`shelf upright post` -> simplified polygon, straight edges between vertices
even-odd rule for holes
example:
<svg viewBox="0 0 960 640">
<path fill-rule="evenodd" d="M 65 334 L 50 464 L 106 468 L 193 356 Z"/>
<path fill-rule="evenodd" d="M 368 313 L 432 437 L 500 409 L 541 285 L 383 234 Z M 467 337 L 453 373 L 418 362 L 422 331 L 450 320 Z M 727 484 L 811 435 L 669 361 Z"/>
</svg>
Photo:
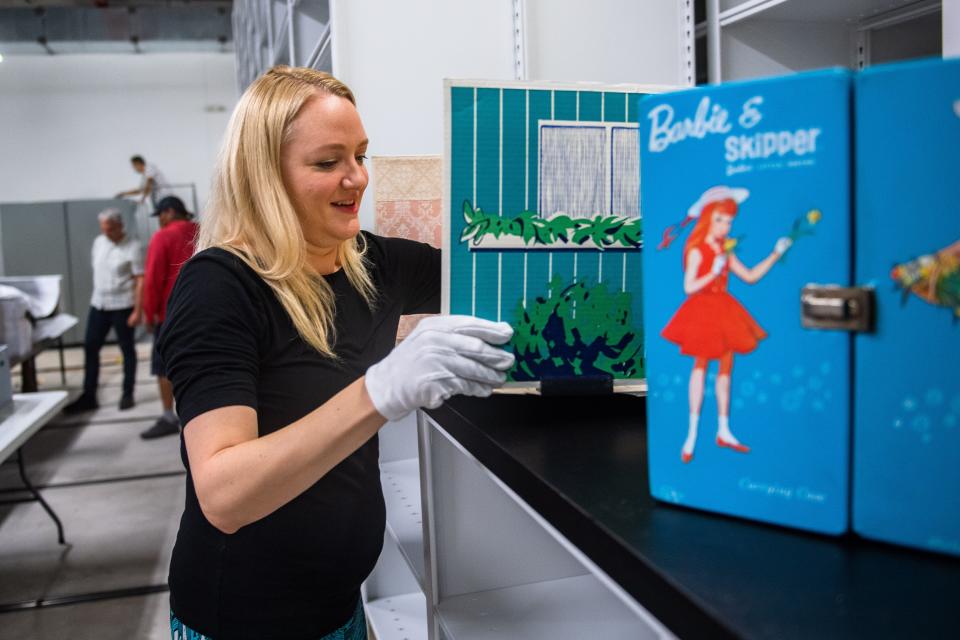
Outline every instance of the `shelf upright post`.
<svg viewBox="0 0 960 640">
<path fill-rule="evenodd" d="M 708 73 L 708 81 L 712 84 L 717 84 L 722 81 L 721 64 L 721 28 L 719 16 L 719 0 L 706 0 L 707 23 Z"/>
<path fill-rule="evenodd" d="M 292 66 L 296 66 L 295 26 L 294 22 L 297 0 L 287 0 L 287 6 L 288 20 L 287 19 L 288 39 L 289 65 Z"/>
<path fill-rule="evenodd" d="M 439 604 L 439 591 L 436 548 L 435 519 L 433 496 L 433 481 L 431 433 L 432 429 L 422 410 L 417 410 L 417 431 L 421 496 L 421 510 L 423 531 L 424 565 L 423 585 L 427 611 L 428 640 L 435 640 L 440 637 L 439 622 L 437 614 L 437 608 Z"/>
<path fill-rule="evenodd" d="M 282 14 L 279 26 L 274 33 L 274 37 L 273 56 L 271 62 L 271 66 L 283 62 L 284 41 L 288 36 L 290 32 L 288 25 L 291 18 L 291 12 L 287 11 Z M 291 61 L 287 59 L 286 63 L 292 65 Z M 289 45 L 286 50 L 289 54 Z"/>
<path fill-rule="evenodd" d="M 316 69 L 319 61 L 330 45 L 331 37 L 331 23 L 328 23 L 319 37 L 313 50 L 303 66 Z"/>
<path fill-rule="evenodd" d="M 274 29 L 274 13 L 273 9 L 274 5 L 274 0 L 270 0 L 266 3 L 267 9 L 267 33 L 268 55 L 268 67 L 273 65 L 275 59 L 274 42 L 275 44 Z"/>
<path fill-rule="evenodd" d="M 681 69 L 681 75 L 686 86 L 694 86 L 696 81 L 695 31 L 694 16 L 694 0 L 684 0 L 680 15 Z"/>
<path fill-rule="evenodd" d="M 943 0 L 942 7 L 942 50 L 944 58 L 958 56 L 960 56 L 960 0 Z"/>
<path fill-rule="evenodd" d="M 527 76 L 524 29 L 525 31 L 525 0 L 513 0 L 513 21 L 514 43 L 513 57 L 514 61 L 514 78 L 517 80 L 526 80 Z"/>
<path fill-rule="evenodd" d="M 858 71 L 862 71 L 869 65 L 870 57 L 870 41 L 871 31 L 868 29 L 857 29 L 855 37 L 855 51 L 853 68 Z"/>
</svg>

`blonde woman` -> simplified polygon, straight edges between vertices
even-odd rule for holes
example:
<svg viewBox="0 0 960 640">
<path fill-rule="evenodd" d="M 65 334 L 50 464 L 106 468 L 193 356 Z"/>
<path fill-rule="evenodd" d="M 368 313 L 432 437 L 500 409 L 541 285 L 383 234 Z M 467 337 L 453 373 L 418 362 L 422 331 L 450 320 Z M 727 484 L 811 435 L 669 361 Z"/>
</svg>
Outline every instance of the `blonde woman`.
<svg viewBox="0 0 960 640">
<path fill-rule="evenodd" d="M 186 503 L 170 567 L 172 637 L 310 639 L 367 637 L 358 589 L 379 558 L 386 517 L 379 477 L 377 431 L 389 419 L 397 419 L 422 406 L 434 407 L 453 394 L 485 396 L 503 382 L 514 357 L 490 344 L 505 344 L 513 334 L 509 326 L 459 315 L 426 320 L 400 345 L 393 349 L 399 314 L 438 312 L 440 255 L 427 245 L 360 232 L 357 213 L 368 179 L 364 161 L 368 142 L 350 89 L 326 73 L 280 66 L 253 82 L 235 108 L 221 152 L 209 209 L 202 220 L 196 255 L 183 267 L 171 299 L 159 349 L 173 385 L 182 425 L 182 454 L 188 472 Z"/>
</svg>

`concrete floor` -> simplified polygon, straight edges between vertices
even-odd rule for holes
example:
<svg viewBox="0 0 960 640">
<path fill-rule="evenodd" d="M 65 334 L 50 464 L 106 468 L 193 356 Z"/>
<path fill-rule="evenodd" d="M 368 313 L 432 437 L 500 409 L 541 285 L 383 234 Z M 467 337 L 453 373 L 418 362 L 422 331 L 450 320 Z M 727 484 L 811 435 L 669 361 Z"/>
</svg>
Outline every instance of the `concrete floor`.
<svg viewBox="0 0 960 640">
<path fill-rule="evenodd" d="M 143 442 L 138 435 L 162 413 L 155 380 L 149 373 L 149 344 L 138 345 L 139 359 L 135 409 L 121 412 L 117 410 L 122 376 L 119 351 L 111 346 L 103 348 L 99 399 L 101 408 L 91 413 L 68 417 L 61 414 L 28 441 L 23 450 L 27 474 L 62 520 L 68 545 L 57 544 L 55 525 L 37 502 L 15 502 L 25 495 L 12 458 L 0 466 L 0 639 L 61 640 L 67 638 L 79 640 L 170 639 L 166 581 L 169 559 L 182 510 L 184 477 L 177 436 Z M 57 352 L 48 350 L 37 358 L 39 389 L 43 390 L 66 388 L 78 396 L 82 378 L 82 349 L 67 349 L 67 385 L 62 385 Z M 144 595 L 117 597 L 109 592 L 147 588 L 155 590 Z M 71 604 L 73 596 L 101 594 L 105 599 Z M 56 606 L 35 607 L 37 602 Z M 15 386 L 19 386 L 19 375 L 14 375 Z"/>
</svg>

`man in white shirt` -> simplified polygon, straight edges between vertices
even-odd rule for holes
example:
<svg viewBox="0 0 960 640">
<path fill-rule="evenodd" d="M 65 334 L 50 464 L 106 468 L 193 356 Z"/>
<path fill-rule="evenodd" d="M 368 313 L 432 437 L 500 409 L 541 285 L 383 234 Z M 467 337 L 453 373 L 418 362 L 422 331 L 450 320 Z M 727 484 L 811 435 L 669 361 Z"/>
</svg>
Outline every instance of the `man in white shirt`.
<svg viewBox="0 0 960 640">
<path fill-rule="evenodd" d="M 168 194 L 168 187 L 169 183 L 157 166 L 151 163 L 147 163 L 142 156 L 136 155 L 131 158 L 131 164 L 136 172 L 141 174 L 141 185 L 137 188 L 120 192 L 114 197 L 119 198 L 136 195 L 140 195 L 140 203 L 146 202 L 148 196 L 153 205 Z"/>
<path fill-rule="evenodd" d="M 94 284 L 85 336 L 85 366 L 83 394 L 64 409 L 68 414 L 98 409 L 97 392 L 100 360 L 99 353 L 111 328 L 115 331 L 123 357 L 123 386 L 119 409 L 124 410 L 134 406 L 133 395 L 137 361 L 134 339 L 135 328 L 141 319 L 144 268 L 140 244 L 125 233 L 122 215 L 118 209 L 107 209 L 98 215 L 101 234 L 95 239 L 91 253 Z"/>
</svg>

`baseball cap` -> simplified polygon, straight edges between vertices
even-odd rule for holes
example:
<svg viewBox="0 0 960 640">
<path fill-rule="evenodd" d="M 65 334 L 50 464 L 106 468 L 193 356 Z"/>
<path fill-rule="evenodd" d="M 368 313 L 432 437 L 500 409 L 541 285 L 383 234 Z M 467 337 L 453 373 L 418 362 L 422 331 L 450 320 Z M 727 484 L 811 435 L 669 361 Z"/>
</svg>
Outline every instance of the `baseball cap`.
<svg viewBox="0 0 960 640">
<path fill-rule="evenodd" d="M 181 199 L 175 196 L 166 196 L 157 203 L 155 211 L 150 216 L 158 216 L 163 211 L 167 209 L 172 209 L 181 215 L 188 217 L 193 216 L 186 209 L 184 204 Z"/>
</svg>

